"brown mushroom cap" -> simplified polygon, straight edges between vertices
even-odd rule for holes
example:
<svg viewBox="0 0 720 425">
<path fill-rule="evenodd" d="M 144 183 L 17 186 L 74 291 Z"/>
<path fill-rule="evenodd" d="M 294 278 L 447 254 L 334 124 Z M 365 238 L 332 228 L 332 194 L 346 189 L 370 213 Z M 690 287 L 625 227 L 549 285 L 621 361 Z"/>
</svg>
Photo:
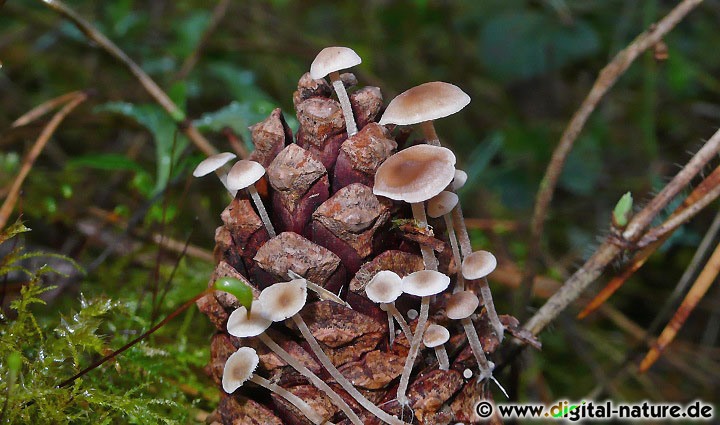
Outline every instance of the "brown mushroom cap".
<svg viewBox="0 0 720 425">
<path fill-rule="evenodd" d="M 257 162 L 249 160 L 240 160 L 233 165 L 227 176 L 227 186 L 229 190 L 237 191 L 248 187 L 258 181 L 265 173 L 265 168 Z"/>
<path fill-rule="evenodd" d="M 229 161 L 235 158 L 237 156 L 233 153 L 227 152 L 223 152 L 208 157 L 199 163 L 196 167 L 193 172 L 193 177 L 201 177 L 215 171 L 221 167 Z"/>
<path fill-rule="evenodd" d="M 487 251 L 480 250 L 472 253 L 464 258 L 462 264 L 462 271 L 463 277 L 469 280 L 479 279 L 485 277 L 494 271 L 497 266 L 497 261 L 494 255 Z"/>
<path fill-rule="evenodd" d="M 222 379 L 222 385 L 225 392 L 229 394 L 233 392 L 244 384 L 244 382 L 250 378 L 259 364 L 259 357 L 254 349 L 249 347 L 241 347 L 229 357 L 225 364 Z"/>
<path fill-rule="evenodd" d="M 402 288 L 403 292 L 412 295 L 423 297 L 435 295 L 447 289 L 450 283 L 450 278 L 444 274 L 437 271 L 429 270 L 423 270 L 414 272 L 402 278 Z"/>
<path fill-rule="evenodd" d="M 446 306 L 446 316 L 453 320 L 458 320 L 466 318 L 473 314 L 479 305 L 479 300 L 476 294 L 470 291 L 461 291 L 452 295 L 448 300 Z"/>
<path fill-rule="evenodd" d="M 237 337 L 249 337 L 256 336 L 264 332 L 272 323 L 263 313 L 263 309 L 258 300 L 252 302 L 251 312 L 248 316 L 247 310 L 243 305 L 231 313 L 228 319 L 227 326 L 228 333 Z"/>
<path fill-rule="evenodd" d="M 454 154 L 447 148 L 423 144 L 410 147 L 391 156 L 380 165 L 376 172 L 373 193 L 380 196 L 412 203 L 422 202 L 431 198 L 444 190 L 454 177 L 455 171 L 454 165 L 456 160 Z"/>
<path fill-rule="evenodd" d="M 388 270 L 382 270 L 375 275 L 368 283 L 365 288 L 367 297 L 374 302 L 379 303 L 392 303 L 403 293 L 402 284 L 402 280 L 398 274 Z"/>
<path fill-rule="evenodd" d="M 347 47 L 327 47 L 320 51 L 312 63 L 310 69 L 310 74 L 313 79 L 321 79 L 331 73 L 352 67 L 360 64 L 362 60 L 355 51 Z"/>
<path fill-rule="evenodd" d="M 443 191 L 428 201 L 427 208 L 427 214 L 433 218 L 437 218 L 446 214 L 450 213 L 457 204 L 459 199 L 457 194 L 447 191 Z"/>
<path fill-rule="evenodd" d="M 470 97 L 455 85 L 443 82 L 429 82 L 409 89 L 393 99 L 387 107 L 379 123 L 383 125 L 388 124 L 409 125 L 442 118 L 453 114 L 464 108 L 470 101 Z"/>
<path fill-rule="evenodd" d="M 450 337 L 450 334 L 447 328 L 436 324 L 430 324 L 426 329 L 423 335 L 423 343 L 426 347 L 431 348 L 442 345 L 448 341 Z"/>
<path fill-rule="evenodd" d="M 262 291 L 259 297 L 264 316 L 275 322 L 281 321 L 290 318 L 299 312 L 306 303 L 307 293 L 307 284 L 305 279 L 295 279 L 291 281 L 273 284 Z"/>
</svg>

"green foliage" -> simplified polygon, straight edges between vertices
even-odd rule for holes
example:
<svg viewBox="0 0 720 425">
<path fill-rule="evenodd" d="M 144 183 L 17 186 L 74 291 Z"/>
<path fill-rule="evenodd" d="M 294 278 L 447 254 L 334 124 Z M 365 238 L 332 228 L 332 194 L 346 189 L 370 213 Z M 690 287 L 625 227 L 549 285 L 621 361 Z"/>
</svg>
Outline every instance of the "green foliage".
<svg viewBox="0 0 720 425">
<path fill-rule="evenodd" d="M 620 199 L 617 203 L 613 211 L 612 219 L 614 224 L 620 228 L 624 228 L 627 224 L 629 220 L 632 213 L 633 207 L 633 198 L 631 192 L 626 192 Z"/>
</svg>

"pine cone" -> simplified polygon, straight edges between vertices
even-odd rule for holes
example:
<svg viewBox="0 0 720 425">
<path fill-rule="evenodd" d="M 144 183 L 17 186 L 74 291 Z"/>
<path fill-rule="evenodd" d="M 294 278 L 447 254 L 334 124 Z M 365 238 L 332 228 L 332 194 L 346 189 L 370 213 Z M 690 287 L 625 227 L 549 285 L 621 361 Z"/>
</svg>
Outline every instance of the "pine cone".
<svg viewBox="0 0 720 425">
<path fill-rule="evenodd" d="M 389 129 L 377 123 L 383 104 L 380 88 L 364 87 L 349 95 L 359 132 L 348 139 L 340 104 L 331 97 L 333 91 L 324 80 L 315 80 L 303 74 L 293 98 L 300 127 L 294 139 L 278 108 L 266 120 L 251 127 L 252 140 L 256 148 L 249 159 L 259 162 L 267 171 L 256 187 L 278 233 L 272 240 L 247 191 L 241 189 L 221 215 L 224 224 L 216 230 L 215 258 L 218 264 L 209 282 L 225 276 L 240 278 L 258 290 L 292 279 L 289 270 L 340 296 L 346 305 L 308 293 L 308 302 L 299 314 L 335 367 L 370 401 L 390 414 L 414 424 L 472 423 L 475 403 L 490 396 L 486 382 L 477 383 L 477 365 L 462 326 L 443 314 L 451 291 L 437 295 L 430 304 L 430 322 L 448 327 L 451 336 L 445 347 L 450 359 L 450 369 L 441 371 L 433 349 L 423 348 L 415 361 L 407 393 L 411 409 L 403 412 L 395 397 L 410 344 L 402 331 L 390 337 L 387 312 L 366 297 L 365 286 L 381 270 L 391 270 L 401 277 L 425 268 L 419 244 L 431 246 L 439 259 L 439 270 L 455 279 L 457 269 L 442 220 L 430 220 L 428 229 L 418 229 L 413 223 L 409 205 L 372 194 L 375 171 L 399 146 Z M 218 329 L 211 342 L 211 360 L 206 371 L 220 387 L 227 359 L 240 347 L 254 347 L 260 359 L 256 373 L 304 400 L 323 420 L 343 424 L 352 422 L 321 390 L 256 338 L 238 338 L 227 334 L 227 323 L 230 313 L 238 307 L 236 298 L 226 293 L 217 292 L 198 301 L 199 309 L 208 316 Z M 284 398 L 248 382 L 232 394 L 222 393 L 222 399 L 212 419 L 229 424 L 311 424 L 310 420 Z M 384 423 L 366 410 L 329 375 L 291 320 L 275 324 L 266 332 L 295 359 L 326 381 L 366 424 Z M 492 353 L 500 344 L 484 311 L 470 318 L 486 353 Z M 420 310 L 420 298 L 402 294 L 395 305 L 406 319 L 409 310 Z M 408 324 L 415 332 L 417 318 Z M 343 81 L 352 83 L 354 79 L 344 75 Z M 408 133 L 400 133 L 402 146 Z M 507 316 L 503 321 L 512 324 Z"/>
</svg>

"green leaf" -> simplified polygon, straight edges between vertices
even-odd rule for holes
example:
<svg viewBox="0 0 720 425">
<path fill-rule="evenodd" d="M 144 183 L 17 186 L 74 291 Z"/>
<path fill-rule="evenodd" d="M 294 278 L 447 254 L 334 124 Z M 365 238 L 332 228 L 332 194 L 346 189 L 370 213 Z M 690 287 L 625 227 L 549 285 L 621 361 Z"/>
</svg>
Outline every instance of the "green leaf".
<svg viewBox="0 0 720 425">
<path fill-rule="evenodd" d="M 253 299 L 252 289 L 247 284 L 236 278 L 228 277 L 223 277 L 216 280 L 214 284 L 214 289 L 230 293 L 237 298 L 241 305 L 245 306 L 249 313 L 251 306 Z"/>
<path fill-rule="evenodd" d="M 86 155 L 70 159 L 67 164 L 70 167 L 85 167 L 111 171 L 125 170 L 129 171 L 142 172 L 143 168 L 138 163 L 124 155 L 116 154 L 98 154 L 94 155 Z"/>
<path fill-rule="evenodd" d="M 623 195 L 617 203 L 613 211 L 613 217 L 612 215 L 613 224 L 620 228 L 624 228 L 627 224 L 630 218 L 632 212 L 633 206 L 633 199 L 631 194 L 632 193 L 628 191 Z"/>
<path fill-rule="evenodd" d="M 591 26 L 579 19 L 575 19 L 572 24 L 562 24 L 553 13 L 544 14 L 540 12 L 528 10 L 519 10 L 497 16 L 486 25 L 481 33 L 479 45 L 480 55 L 489 71 L 496 76 L 507 81 L 530 78 L 561 67 L 575 60 L 593 55 L 599 49 L 599 37 Z"/>
</svg>

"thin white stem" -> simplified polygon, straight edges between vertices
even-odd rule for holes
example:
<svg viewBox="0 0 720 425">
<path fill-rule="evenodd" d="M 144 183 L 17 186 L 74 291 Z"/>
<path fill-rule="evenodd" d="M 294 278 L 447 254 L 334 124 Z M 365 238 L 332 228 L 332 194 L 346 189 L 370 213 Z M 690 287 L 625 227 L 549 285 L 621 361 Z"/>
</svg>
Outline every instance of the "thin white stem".
<svg viewBox="0 0 720 425">
<path fill-rule="evenodd" d="M 438 263 L 433 251 L 432 248 L 427 245 L 420 243 L 420 247 L 424 264 L 426 270 L 432 270 L 437 271 Z M 413 217 L 417 222 L 418 226 L 422 228 L 426 228 L 428 224 L 425 212 L 425 208 L 423 202 L 411 203 Z"/>
<path fill-rule="evenodd" d="M 395 333 L 394 322 L 393 313 L 388 310 L 387 312 L 388 322 L 389 344 L 392 345 L 394 341 L 395 337 Z"/>
<path fill-rule="evenodd" d="M 411 330 L 408 324 L 400 312 L 399 312 L 394 303 L 390 303 L 388 304 L 384 304 L 387 310 L 387 312 L 392 314 L 392 315 L 398 323 L 406 337 L 408 341 L 413 341 L 413 335 Z"/>
<path fill-rule="evenodd" d="M 307 284 L 307 288 L 316 293 L 321 300 L 329 300 L 342 305 L 352 310 L 352 307 L 348 303 L 344 301 L 337 295 L 324 288 L 300 275 L 292 270 L 288 270 L 288 275 L 290 279 L 304 279 Z"/>
<path fill-rule="evenodd" d="M 504 327 L 500 321 L 494 305 L 490 289 L 487 278 L 483 277 L 480 281 L 480 293 L 490 321 L 500 342 L 502 342 L 504 337 Z"/>
<path fill-rule="evenodd" d="M 311 381 L 316 387 L 324 392 L 336 406 L 340 408 L 354 425 L 363 425 L 363 423 L 357 415 L 342 398 L 321 379 L 276 343 L 266 334 L 263 333 L 258 336 L 261 341 L 284 361 L 294 368 L 305 377 Z"/>
<path fill-rule="evenodd" d="M 343 113 L 345 119 L 348 137 L 352 136 L 358 132 L 357 126 L 354 117 L 348 95 L 342 82 L 339 78 L 339 74 L 337 72 L 329 74 L 334 89 L 338 97 Z"/>
<path fill-rule="evenodd" d="M 378 418 L 387 423 L 393 425 L 406 425 L 403 421 L 389 414 L 378 407 L 358 391 L 337 369 L 326 355 L 300 315 L 296 313 L 292 318 L 294 322 L 311 348 L 314 354 L 339 385 L 346 391 L 363 407 Z"/>
<path fill-rule="evenodd" d="M 269 216 L 259 195 L 254 185 L 250 185 L 247 189 L 251 196 L 258 210 L 260 216 L 266 228 L 271 239 L 275 237 L 276 233 L 274 228 L 270 220 Z"/>
<path fill-rule="evenodd" d="M 410 405 L 406 394 L 409 383 L 409 380 L 414 364 L 416 358 L 420 348 L 429 312 L 429 305 L 430 297 L 422 297 L 421 302 L 421 307 L 417 325 L 407 357 L 405 362 L 404 367 L 399 384 L 396 397 L 399 403 L 402 407 Z"/>
<path fill-rule="evenodd" d="M 464 278 L 462 274 L 462 259 L 460 253 L 457 239 L 455 234 L 455 230 L 453 224 L 453 219 L 451 214 L 443 214 L 452 250 L 455 263 L 457 268 L 456 281 L 453 291 L 454 294 L 465 290 L 465 285 Z"/>
<path fill-rule="evenodd" d="M 469 344 L 478 364 L 479 372 L 478 381 L 484 380 L 492 376 L 492 372 L 495 365 L 488 361 L 486 357 L 475 328 L 470 317 L 462 319 L 461 322 L 464 328 Z"/>
<path fill-rule="evenodd" d="M 449 359 L 444 345 L 440 345 L 435 347 L 434 348 L 439 364 L 439 369 L 445 371 L 449 370 Z"/>
<path fill-rule="evenodd" d="M 441 146 L 438 135 L 435 130 L 433 121 L 431 120 L 420 123 L 421 128 L 427 144 L 435 146 Z"/>
<path fill-rule="evenodd" d="M 472 254 L 472 248 L 468 232 L 465 223 L 460 203 L 458 202 L 452 212 L 454 227 L 460 244 L 460 248 L 463 258 L 467 257 L 468 255 Z"/>
<path fill-rule="evenodd" d="M 251 376 L 249 380 L 254 383 L 265 388 L 283 398 L 293 405 L 315 425 L 335 425 L 328 421 L 327 421 L 315 411 L 303 400 L 299 397 L 284 388 L 279 386 L 272 382 L 258 375 L 255 374 Z"/>
</svg>

